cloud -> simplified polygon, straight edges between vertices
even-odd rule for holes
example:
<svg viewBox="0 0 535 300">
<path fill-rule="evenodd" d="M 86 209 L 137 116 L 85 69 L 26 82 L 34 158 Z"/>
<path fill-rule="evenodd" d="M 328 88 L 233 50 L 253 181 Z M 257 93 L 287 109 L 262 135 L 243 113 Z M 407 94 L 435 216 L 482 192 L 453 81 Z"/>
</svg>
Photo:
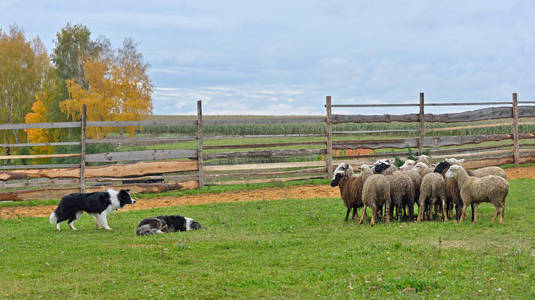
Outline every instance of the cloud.
<svg viewBox="0 0 535 300">
<path fill-rule="evenodd" d="M 55 33 L 68 22 L 87 24 L 95 35 L 102 34 L 110 38 L 116 47 L 124 37 L 133 37 L 151 68 L 150 76 L 156 87 L 153 97 L 155 114 L 195 114 L 197 100 L 203 99 L 205 111 L 214 114 L 288 114 L 298 112 L 305 114 L 324 114 L 325 96 L 330 95 L 335 103 L 397 103 L 418 102 L 418 92 L 424 91 L 429 102 L 495 100 L 509 100 L 512 92 L 518 92 L 520 99 L 535 99 L 535 18 L 535 1 L 490 1 L 485 0 L 434 2 L 424 0 L 406 1 L 280 1 L 161 1 L 132 5 L 130 1 L 77 1 L 73 2 L 33 1 L 18 2 L 0 1 L 0 26 L 5 29 L 13 23 L 23 26 L 28 36 L 39 35 L 50 50 Z"/>
</svg>

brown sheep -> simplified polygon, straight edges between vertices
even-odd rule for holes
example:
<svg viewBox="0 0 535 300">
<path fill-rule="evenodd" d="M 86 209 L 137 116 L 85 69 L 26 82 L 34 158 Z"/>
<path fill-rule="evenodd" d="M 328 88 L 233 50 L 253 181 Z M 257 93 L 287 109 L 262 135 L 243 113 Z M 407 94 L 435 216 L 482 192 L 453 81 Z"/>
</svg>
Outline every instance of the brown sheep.
<svg viewBox="0 0 535 300">
<path fill-rule="evenodd" d="M 458 165 L 452 165 L 446 173 L 446 178 L 454 178 L 459 185 L 461 198 L 463 202 L 463 206 L 461 216 L 458 222 L 462 222 L 466 213 L 467 205 L 474 204 L 474 217 L 473 222 L 477 222 L 477 207 L 480 202 L 491 202 L 496 208 L 496 212 L 491 222 L 494 222 L 498 215 L 500 215 L 500 224 L 504 224 L 505 201 L 509 191 L 509 183 L 503 178 L 498 176 L 492 175 L 479 178 L 477 177 L 469 176 L 464 168 Z"/>
<path fill-rule="evenodd" d="M 347 209 L 345 220 L 347 222 L 351 209 L 353 209 L 352 219 L 357 221 L 358 215 L 358 211 L 357 209 L 363 206 L 362 199 L 362 193 L 363 183 L 362 176 L 357 176 L 353 174 L 353 170 L 350 164 L 345 163 L 341 163 L 335 170 L 333 178 L 331 182 L 331 187 L 339 186 L 341 196 L 344 203 Z"/>
</svg>

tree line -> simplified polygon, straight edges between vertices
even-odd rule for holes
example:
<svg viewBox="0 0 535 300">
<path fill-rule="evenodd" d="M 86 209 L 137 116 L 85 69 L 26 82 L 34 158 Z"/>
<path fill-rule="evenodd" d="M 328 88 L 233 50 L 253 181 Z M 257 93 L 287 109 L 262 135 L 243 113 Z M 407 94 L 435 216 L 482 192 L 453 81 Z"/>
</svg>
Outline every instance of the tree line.
<svg viewBox="0 0 535 300">
<path fill-rule="evenodd" d="M 87 105 L 87 121 L 126 121 L 146 119 L 152 112 L 152 97 L 153 85 L 148 75 L 148 66 L 132 38 L 125 38 L 121 47 L 114 49 L 106 37 L 93 38 L 88 27 L 81 24 L 68 24 L 56 34 L 53 51 L 49 54 L 39 37 L 28 39 L 20 27 L 13 25 L 5 33 L 0 27 L 0 123 L 25 123 L 80 121 L 83 103 Z M 26 141 L 30 143 L 44 143 L 68 140 L 72 132 L 65 129 L 30 129 L 26 130 L 0 131 L 0 143 L 12 144 Z M 89 128 L 87 134 L 91 138 L 104 138 L 112 128 Z M 33 147 L 28 151 L 32 154 L 46 154 L 54 152 L 54 146 Z M 2 147 L 0 154 L 10 155 L 25 148 Z"/>
</svg>

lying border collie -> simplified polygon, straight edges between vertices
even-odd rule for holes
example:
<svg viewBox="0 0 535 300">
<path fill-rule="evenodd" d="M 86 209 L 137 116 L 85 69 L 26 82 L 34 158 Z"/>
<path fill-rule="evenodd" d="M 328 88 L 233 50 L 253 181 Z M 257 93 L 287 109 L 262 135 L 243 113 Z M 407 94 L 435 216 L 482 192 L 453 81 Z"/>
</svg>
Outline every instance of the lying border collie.
<svg viewBox="0 0 535 300">
<path fill-rule="evenodd" d="M 128 190 L 123 190 L 117 191 L 109 189 L 105 192 L 81 193 L 75 193 L 64 196 L 61 200 L 55 211 L 50 214 L 49 219 L 51 224 L 56 224 L 57 230 L 60 230 L 60 223 L 67 220 L 69 225 L 72 230 L 76 230 L 73 224 L 73 222 L 80 218 L 83 212 L 90 214 L 95 220 L 98 230 L 101 226 L 108 230 L 112 230 L 108 225 L 106 215 L 128 204 L 134 204 L 135 200 L 130 195 Z"/>
<path fill-rule="evenodd" d="M 159 216 L 150 218 L 146 218 L 141 221 L 138 225 L 136 232 L 137 236 L 138 235 L 161 234 L 166 232 L 185 231 L 201 229 L 205 229 L 198 222 L 190 218 L 178 215 L 167 215 L 163 216 Z"/>
</svg>

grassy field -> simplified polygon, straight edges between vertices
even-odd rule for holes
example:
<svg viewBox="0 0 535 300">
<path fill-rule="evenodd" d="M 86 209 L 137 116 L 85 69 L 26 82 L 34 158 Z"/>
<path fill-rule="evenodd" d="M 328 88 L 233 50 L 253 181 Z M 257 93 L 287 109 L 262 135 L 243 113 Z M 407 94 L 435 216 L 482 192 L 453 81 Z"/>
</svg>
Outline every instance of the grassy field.
<svg viewBox="0 0 535 300">
<path fill-rule="evenodd" d="M 535 297 L 535 180 L 511 180 L 511 191 L 507 200 L 505 225 L 489 224 L 494 208 L 488 204 L 480 205 L 479 223 L 432 222 L 379 224 L 374 227 L 343 221 L 345 209 L 340 199 L 299 199 L 218 204 L 134 211 L 114 214 L 109 219 L 113 232 L 97 231 L 91 218 L 85 215 L 77 224 L 78 231 L 63 230 L 57 233 L 45 218 L 0 219 L 0 298 L 140 299 L 155 298 L 173 299 L 178 298 L 342 298 L 497 298 L 526 299 Z M 208 230 L 144 237 L 135 236 L 135 227 L 143 217 L 177 213 L 192 217 L 206 226 Z"/>
</svg>

